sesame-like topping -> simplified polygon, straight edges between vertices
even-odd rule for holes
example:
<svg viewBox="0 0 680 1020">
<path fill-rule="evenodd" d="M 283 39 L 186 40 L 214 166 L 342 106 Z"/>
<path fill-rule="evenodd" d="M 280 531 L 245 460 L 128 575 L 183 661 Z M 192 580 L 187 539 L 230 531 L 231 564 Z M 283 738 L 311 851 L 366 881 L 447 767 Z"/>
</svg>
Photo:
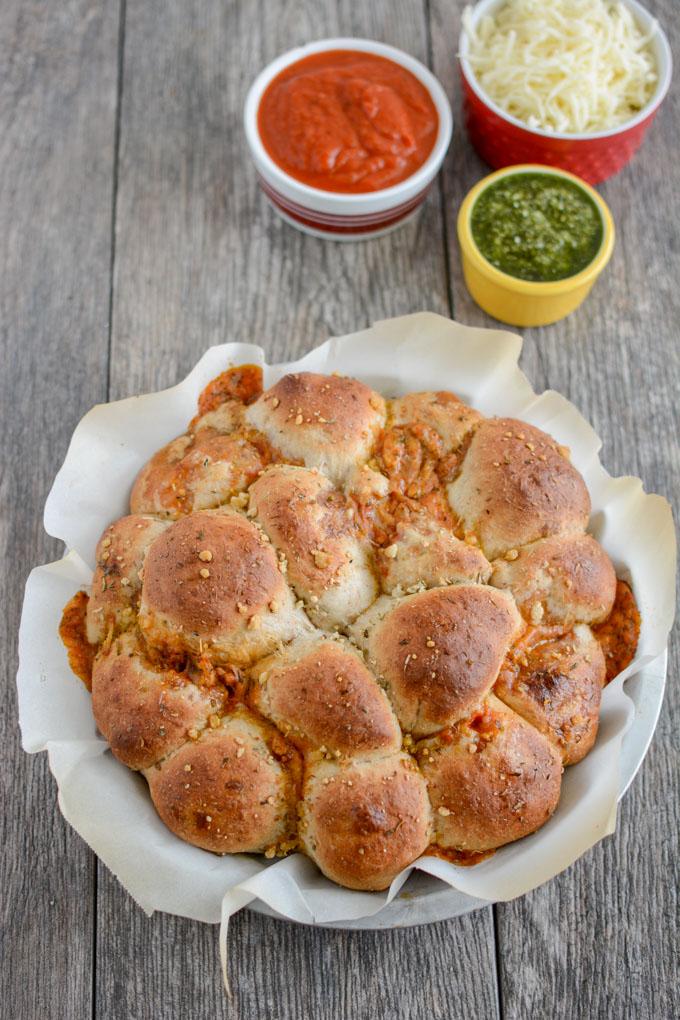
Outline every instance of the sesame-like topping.
<svg viewBox="0 0 680 1020">
<path fill-rule="evenodd" d="M 544 609 L 542 603 L 537 602 L 532 605 L 531 611 L 531 620 L 532 624 L 537 625 L 542 621 L 544 614 Z"/>
<path fill-rule="evenodd" d="M 328 566 L 330 559 L 329 554 L 322 550 L 314 550 L 312 555 L 317 568 L 322 569 Z"/>
<path fill-rule="evenodd" d="M 205 562 L 209 562 L 213 560 L 213 555 L 211 551 L 206 549 L 199 551 L 198 557 L 201 561 Z"/>
</svg>

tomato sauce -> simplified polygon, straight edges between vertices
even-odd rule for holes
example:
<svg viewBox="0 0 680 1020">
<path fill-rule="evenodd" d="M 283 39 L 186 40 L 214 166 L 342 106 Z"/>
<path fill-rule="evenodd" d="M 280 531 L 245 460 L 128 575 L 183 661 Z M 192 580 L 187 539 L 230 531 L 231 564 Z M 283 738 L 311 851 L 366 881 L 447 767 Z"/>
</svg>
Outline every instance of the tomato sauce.
<svg viewBox="0 0 680 1020">
<path fill-rule="evenodd" d="M 630 664 L 636 652 L 640 630 L 640 615 L 632 590 L 626 582 L 618 579 L 614 605 L 610 615 L 602 624 L 592 629 L 602 648 L 606 665 L 606 683 L 608 683 Z"/>
<path fill-rule="evenodd" d="M 74 673 L 85 685 L 90 692 L 92 681 L 92 667 L 97 650 L 96 646 L 89 644 L 86 637 L 86 616 L 89 597 L 84 591 L 78 591 L 64 607 L 59 628 L 59 635 L 67 651 L 70 666 Z"/>
<path fill-rule="evenodd" d="M 411 176 L 426 160 L 432 151 L 438 132 L 439 120 L 436 108 L 428 90 L 410 71 L 391 60 L 369 53 L 347 50 L 334 50 L 311 55 L 287 67 L 269 84 L 262 97 L 258 112 L 258 130 L 265 149 L 274 162 L 289 175 L 310 186 L 326 191 L 356 193 L 371 192 L 392 186 Z"/>
<path fill-rule="evenodd" d="M 497 852 L 493 849 L 484 851 L 472 851 L 441 847 L 435 844 L 431 844 L 425 852 L 427 856 L 434 856 L 448 861 L 458 866 L 467 867 L 472 867 L 493 856 Z"/>
<path fill-rule="evenodd" d="M 248 404 L 252 403 L 263 391 L 263 379 L 262 370 L 259 366 L 248 364 L 229 369 L 215 378 L 207 385 L 199 396 L 198 407 L 198 417 L 201 417 L 229 400 L 235 400 Z"/>
<path fill-rule="evenodd" d="M 454 453 L 445 455 L 441 438 L 434 429 L 423 423 L 389 427 L 378 436 L 375 452 L 375 466 L 389 480 L 389 494 L 385 497 L 364 501 L 355 497 L 359 522 L 364 532 L 374 544 L 381 546 L 389 545 L 393 541 L 397 524 L 415 518 L 424 512 L 440 524 L 457 531 L 457 522 L 448 503 L 445 487 L 455 476 L 467 443 Z"/>
</svg>

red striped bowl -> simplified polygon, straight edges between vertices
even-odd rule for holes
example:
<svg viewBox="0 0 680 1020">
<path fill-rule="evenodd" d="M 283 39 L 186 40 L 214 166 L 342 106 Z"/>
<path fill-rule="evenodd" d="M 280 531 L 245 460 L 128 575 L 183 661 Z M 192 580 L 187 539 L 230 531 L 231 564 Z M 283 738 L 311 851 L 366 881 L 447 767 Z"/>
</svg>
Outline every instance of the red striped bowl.
<svg viewBox="0 0 680 1020">
<path fill-rule="evenodd" d="M 453 123 L 450 105 L 440 84 L 427 68 L 414 58 L 398 49 L 375 41 L 350 38 L 336 38 L 314 42 L 281 55 L 261 72 L 249 90 L 244 109 L 244 124 L 247 142 L 257 173 L 260 186 L 281 217 L 293 226 L 315 236 L 337 240 L 356 240 L 375 237 L 394 229 L 406 221 L 423 202 L 440 167 L 451 139 Z M 285 67 L 313 53 L 337 49 L 372 53 L 393 60 L 414 74 L 428 89 L 439 115 L 439 130 L 433 149 L 425 163 L 409 178 L 389 188 L 360 194 L 323 191 L 309 186 L 288 175 L 269 156 L 260 139 L 257 122 L 258 107 L 263 94 L 272 79 Z"/>
</svg>

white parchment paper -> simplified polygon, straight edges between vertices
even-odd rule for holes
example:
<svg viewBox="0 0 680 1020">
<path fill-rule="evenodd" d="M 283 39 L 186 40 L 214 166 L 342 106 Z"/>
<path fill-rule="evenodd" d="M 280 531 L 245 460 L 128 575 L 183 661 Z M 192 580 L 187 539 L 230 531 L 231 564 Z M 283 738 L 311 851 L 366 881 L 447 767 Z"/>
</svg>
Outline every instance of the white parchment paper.
<svg viewBox="0 0 680 1020">
<path fill-rule="evenodd" d="M 429 312 L 383 321 L 361 332 L 328 341 L 294 364 L 267 366 L 260 346 L 230 343 L 209 349 L 185 380 L 171 390 L 96 407 L 80 421 L 45 507 L 45 528 L 71 550 L 63 560 L 34 569 L 27 583 L 20 635 L 19 701 L 23 746 L 29 753 L 46 750 L 58 787 L 61 812 L 147 912 L 161 910 L 209 922 L 223 921 L 255 897 L 286 917 L 308 923 L 349 921 L 375 914 L 398 894 L 411 869 L 398 876 L 388 893 L 348 892 L 325 879 L 310 860 L 299 854 L 275 863 L 248 854 L 219 857 L 181 842 L 163 825 L 152 806 L 144 780 L 116 761 L 95 728 L 88 692 L 72 674 L 57 632 L 62 607 L 75 591 L 91 582 L 96 541 L 107 524 L 127 512 L 129 491 L 137 471 L 159 447 L 186 429 L 203 386 L 230 364 L 262 364 L 267 387 L 291 370 L 337 371 L 356 376 L 390 397 L 413 390 L 450 389 L 487 415 L 513 415 L 542 428 L 571 448 L 573 461 L 586 479 L 594 503 L 590 529 L 613 558 L 618 574 L 632 582 L 643 621 L 636 661 L 604 691 L 600 730 L 594 750 L 582 763 L 566 770 L 558 811 L 538 833 L 505 848 L 475 868 L 463 868 L 426 856 L 411 866 L 438 878 L 471 902 L 507 900 L 528 892 L 561 871 L 615 827 L 621 742 L 636 714 L 623 682 L 663 653 L 674 615 L 675 537 L 670 507 L 663 498 L 645 493 L 638 478 L 611 478 L 598 461 L 600 440 L 573 405 L 553 391 L 537 396 L 517 365 L 522 339 L 508 332 L 465 327 Z M 647 695 L 638 683 L 636 698 L 642 703 Z M 662 682 L 648 696 L 661 699 Z"/>
</svg>

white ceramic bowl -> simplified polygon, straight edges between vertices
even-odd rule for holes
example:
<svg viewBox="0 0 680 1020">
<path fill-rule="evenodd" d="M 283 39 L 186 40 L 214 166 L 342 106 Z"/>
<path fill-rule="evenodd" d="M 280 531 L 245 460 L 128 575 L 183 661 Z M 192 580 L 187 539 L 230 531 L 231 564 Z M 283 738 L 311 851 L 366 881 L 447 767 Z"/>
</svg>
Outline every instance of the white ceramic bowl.
<svg viewBox="0 0 680 1020">
<path fill-rule="evenodd" d="M 254 81 L 247 95 L 244 112 L 244 124 L 247 142 L 263 190 L 281 216 L 298 229 L 316 236 L 337 240 L 354 240 L 378 236 L 402 224 L 422 203 L 440 167 L 450 142 L 453 124 L 451 108 L 442 86 L 430 71 L 415 58 L 396 48 L 376 41 L 352 38 L 332 38 L 313 42 L 284 53 L 267 66 Z M 275 163 L 266 151 L 259 134 L 257 118 L 260 101 L 270 82 L 286 67 L 315 53 L 334 50 L 352 50 L 374 54 L 389 59 L 410 71 L 427 88 L 438 113 L 439 127 L 435 144 L 427 160 L 410 177 L 389 188 L 363 193 L 345 193 L 325 191 L 306 185 L 288 174 Z"/>
</svg>

